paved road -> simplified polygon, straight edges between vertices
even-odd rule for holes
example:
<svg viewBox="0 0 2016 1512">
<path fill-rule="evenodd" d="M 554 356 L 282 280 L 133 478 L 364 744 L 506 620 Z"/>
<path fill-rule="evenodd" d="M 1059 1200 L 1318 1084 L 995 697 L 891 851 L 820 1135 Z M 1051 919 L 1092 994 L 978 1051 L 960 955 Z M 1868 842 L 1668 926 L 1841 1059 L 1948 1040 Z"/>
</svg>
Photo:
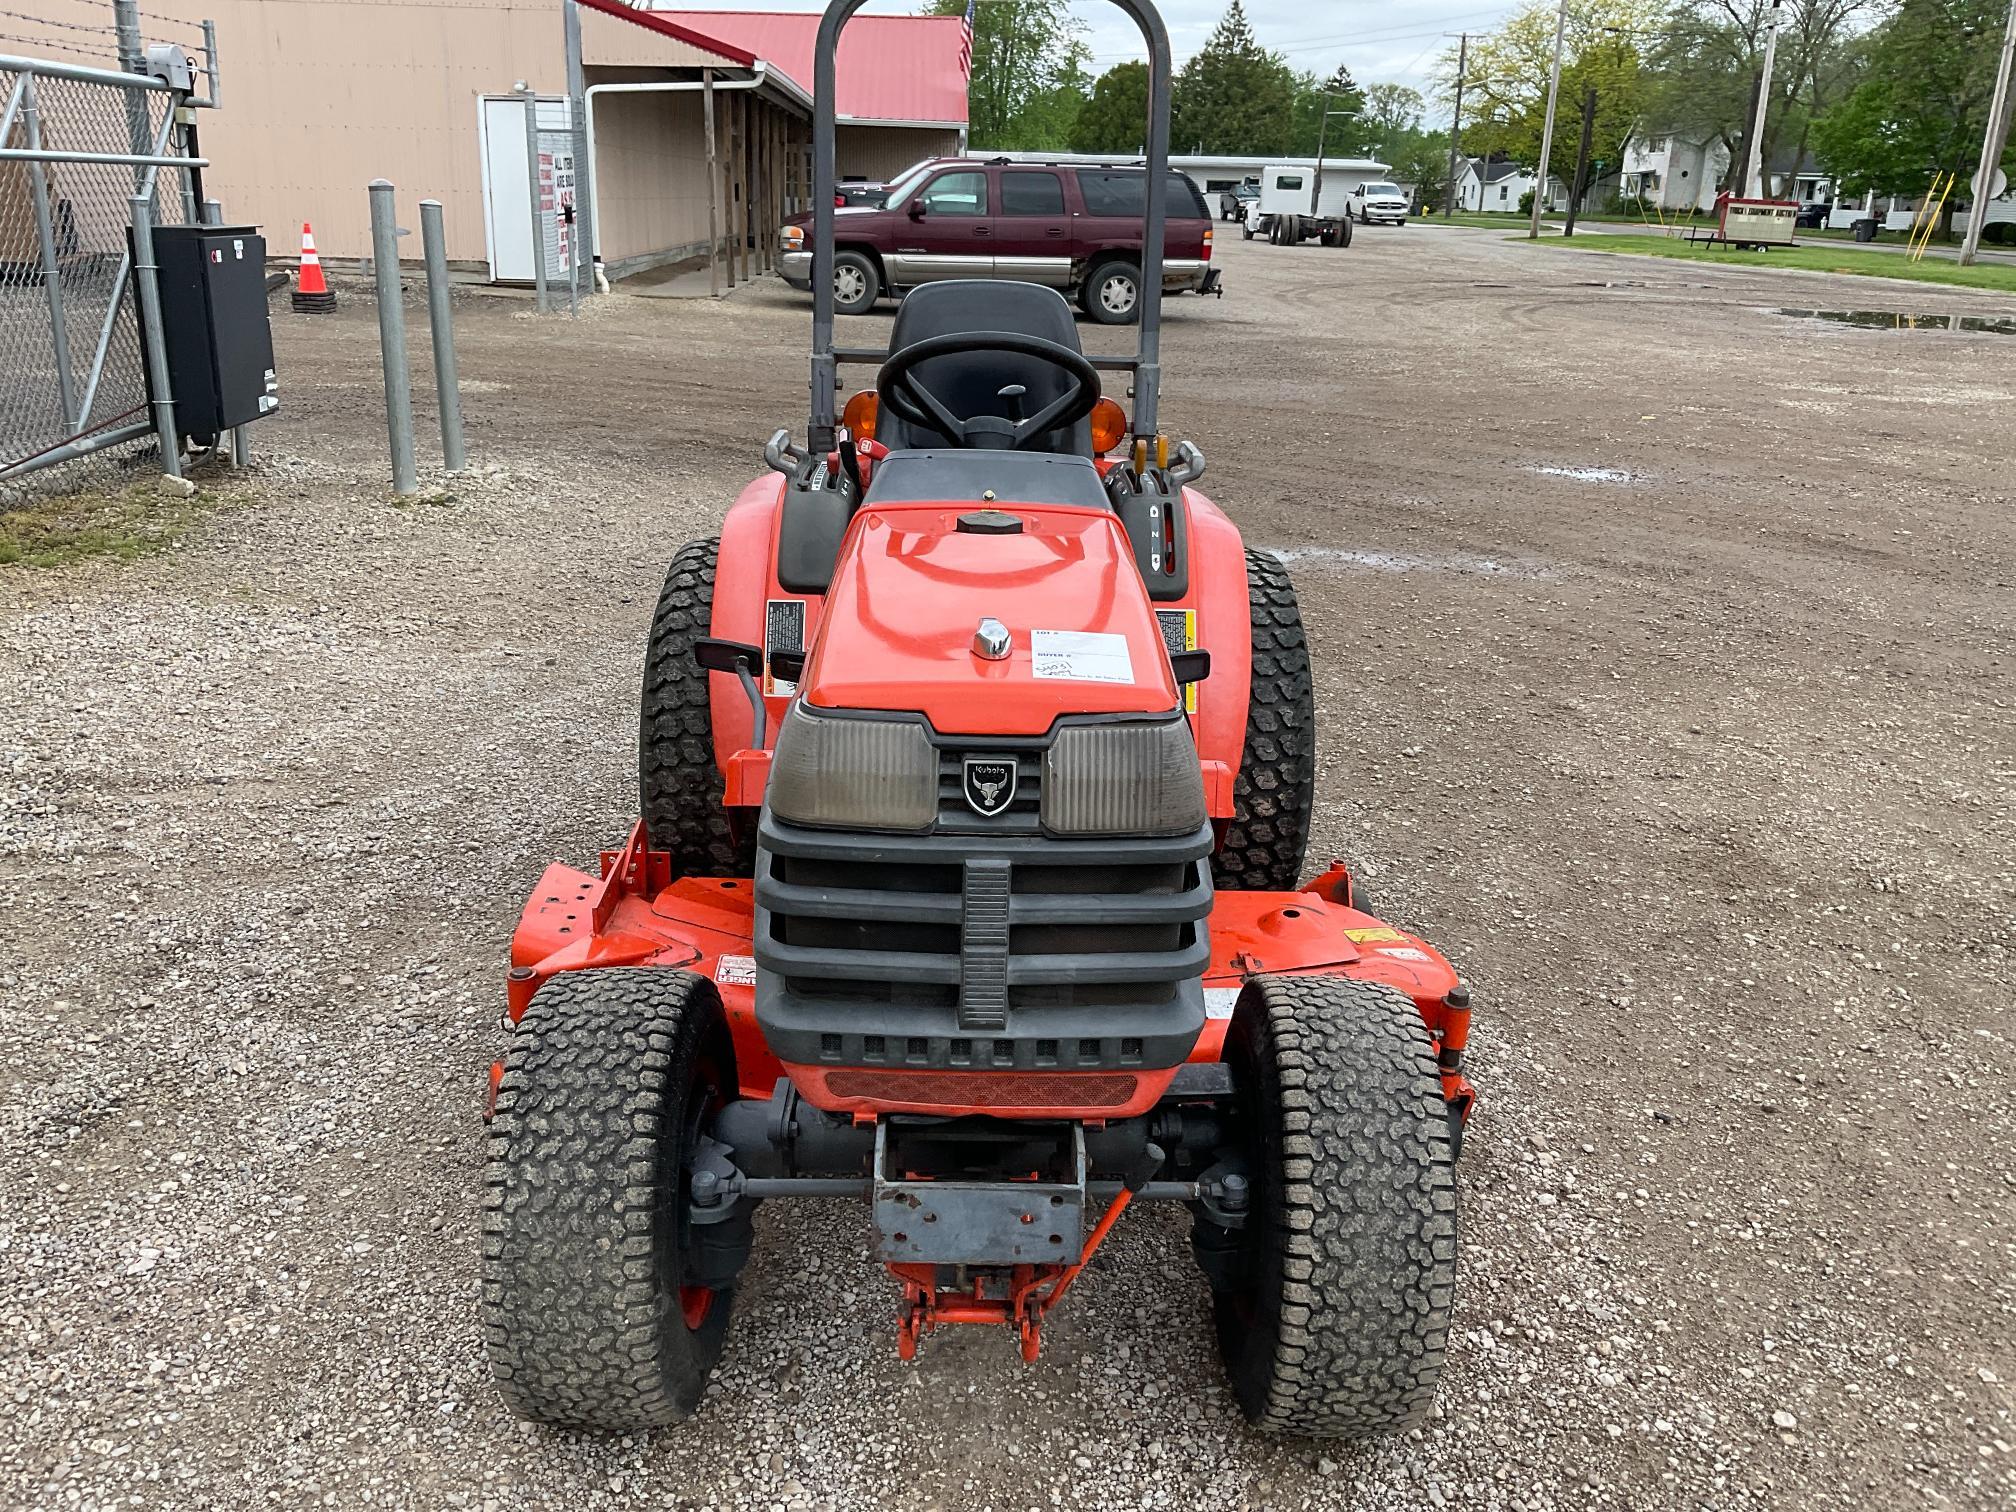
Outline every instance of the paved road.
<svg viewBox="0 0 2016 1512">
<path fill-rule="evenodd" d="M 495 1047 L 504 944 L 521 897 L 549 857 L 585 864 L 629 822 L 636 666 L 660 572 L 678 542 L 708 530 L 804 395 L 805 304 L 773 283 L 722 302 L 599 300 L 577 326 L 486 297 L 460 305 L 475 476 L 443 504 L 387 501 L 372 311 L 354 295 L 336 319 L 278 317 L 286 409 L 258 438 L 262 468 L 179 553 L 131 565 L 0 575 L 0 1324 L 0 1503 L 30 1507 L 1419 1507 L 2007 1506 L 2016 1490 L 2012 992 L 2012 348 L 2004 337 L 1821 328 L 1770 311 L 1878 300 L 1867 283 L 1518 248 L 1487 232 L 1367 230 L 1350 250 L 1226 245 L 1227 298 L 1172 306 L 1166 419 L 1211 454 L 1210 490 L 1296 573 L 1319 662 L 1323 784 L 1315 849 L 1357 858 L 1386 910 L 1444 944 L 1476 984 L 1479 1112 L 1463 1167 L 1465 1266 L 1439 1418 L 1419 1437 L 1355 1450 L 1253 1437 L 1229 1406 L 1179 1218 L 1130 1219 L 1027 1366 L 993 1333 L 939 1336 L 912 1367 L 894 1359 L 890 1285 L 863 1260 L 862 1217 L 843 1204 L 766 1212 L 717 1389 L 696 1422 L 649 1440 L 583 1441 L 510 1421 L 489 1386 L 476 1327 L 477 1088 Z M 2016 301 L 1923 288 L 1910 307 L 2009 312 Z"/>
</svg>

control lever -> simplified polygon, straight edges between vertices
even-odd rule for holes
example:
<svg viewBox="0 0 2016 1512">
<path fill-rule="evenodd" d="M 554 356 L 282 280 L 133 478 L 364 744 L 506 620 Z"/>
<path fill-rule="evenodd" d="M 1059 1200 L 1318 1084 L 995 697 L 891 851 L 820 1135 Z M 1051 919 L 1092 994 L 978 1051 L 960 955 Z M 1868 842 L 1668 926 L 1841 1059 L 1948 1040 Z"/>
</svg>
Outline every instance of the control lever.
<svg viewBox="0 0 2016 1512">
<path fill-rule="evenodd" d="M 1172 484 L 1179 488 L 1197 480 L 1205 474 L 1207 464 L 1204 455 L 1192 442 L 1185 440 L 1177 445 L 1177 461 L 1166 470 Z"/>
<path fill-rule="evenodd" d="M 1007 418 L 1018 424 L 1025 418 L 1022 401 L 1027 392 L 1026 384 L 1012 383 L 999 388 L 996 395 L 1007 402 L 1009 411 Z"/>
<path fill-rule="evenodd" d="M 770 468 L 789 478 L 796 478 L 810 459 L 809 454 L 792 442 L 788 429 L 780 427 L 770 438 L 764 449 L 765 461 Z"/>
</svg>

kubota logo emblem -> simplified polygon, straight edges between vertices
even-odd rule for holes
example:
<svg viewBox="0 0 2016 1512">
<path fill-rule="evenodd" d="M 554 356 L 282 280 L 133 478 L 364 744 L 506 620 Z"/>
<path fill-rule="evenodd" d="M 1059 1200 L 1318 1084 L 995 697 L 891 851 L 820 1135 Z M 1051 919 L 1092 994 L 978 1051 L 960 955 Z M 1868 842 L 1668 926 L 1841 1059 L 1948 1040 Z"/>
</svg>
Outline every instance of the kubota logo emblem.
<svg viewBox="0 0 2016 1512">
<path fill-rule="evenodd" d="M 963 788 L 968 805 L 981 817 L 993 817 L 1003 812 L 1014 799 L 1018 764 L 1012 759 L 966 757 L 963 766 Z"/>
</svg>

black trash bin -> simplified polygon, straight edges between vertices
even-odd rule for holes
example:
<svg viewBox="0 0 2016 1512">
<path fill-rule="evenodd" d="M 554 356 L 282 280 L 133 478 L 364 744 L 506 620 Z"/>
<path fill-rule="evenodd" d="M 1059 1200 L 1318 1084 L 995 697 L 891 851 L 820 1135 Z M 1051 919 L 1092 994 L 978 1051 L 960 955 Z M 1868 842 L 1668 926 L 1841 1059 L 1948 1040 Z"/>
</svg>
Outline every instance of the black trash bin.
<svg viewBox="0 0 2016 1512">
<path fill-rule="evenodd" d="M 1872 242 L 1876 239 L 1879 223 L 1876 218 L 1869 217 L 1856 219 L 1852 224 L 1854 238 L 1856 242 Z"/>
</svg>

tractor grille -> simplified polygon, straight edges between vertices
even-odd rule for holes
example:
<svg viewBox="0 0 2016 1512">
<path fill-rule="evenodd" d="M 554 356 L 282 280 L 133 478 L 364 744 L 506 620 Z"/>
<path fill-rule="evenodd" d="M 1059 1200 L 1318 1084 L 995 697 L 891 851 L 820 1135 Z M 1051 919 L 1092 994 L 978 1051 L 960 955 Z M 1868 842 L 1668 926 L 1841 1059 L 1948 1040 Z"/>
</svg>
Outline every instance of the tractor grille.
<svg viewBox="0 0 2016 1512">
<path fill-rule="evenodd" d="M 1200 976 L 1208 960 L 1211 828 L 1179 837 L 1084 841 L 1055 839 L 1037 832 L 1035 783 L 1026 777 L 1000 831 L 964 834 L 944 824 L 931 836 L 847 834 L 784 825 L 765 811 L 758 838 L 754 951 L 760 969 L 757 1015 L 779 1058 L 800 1064 L 990 1072 L 1154 1068 L 1181 1063 L 1202 1024 Z M 955 752 L 940 770 L 946 801 L 972 817 L 960 791 L 961 764 Z"/>
<path fill-rule="evenodd" d="M 836 1098 L 967 1109 L 1047 1107 L 1124 1107 L 1134 1096 L 1139 1084 L 1135 1075 L 1111 1073 L 1045 1075 L 1025 1073 L 980 1076 L 946 1073 L 915 1073 L 866 1070 L 836 1070 L 825 1075 L 827 1091 Z"/>
</svg>

